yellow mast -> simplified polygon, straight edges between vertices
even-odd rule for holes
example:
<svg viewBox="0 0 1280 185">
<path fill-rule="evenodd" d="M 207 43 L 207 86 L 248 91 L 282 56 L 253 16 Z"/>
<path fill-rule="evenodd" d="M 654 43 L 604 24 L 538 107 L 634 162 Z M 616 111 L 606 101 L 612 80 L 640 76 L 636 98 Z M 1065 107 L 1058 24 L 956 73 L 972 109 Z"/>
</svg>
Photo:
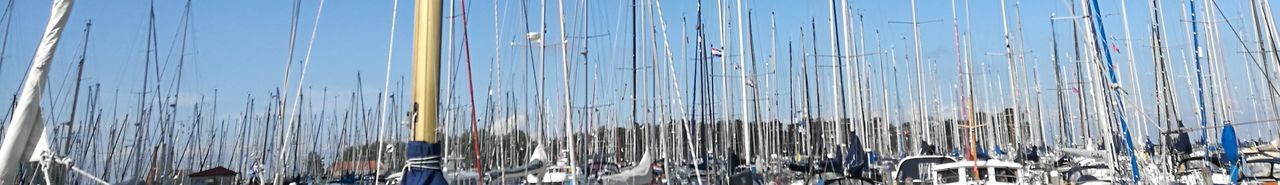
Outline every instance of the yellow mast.
<svg viewBox="0 0 1280 185">
<path fill-rule="evenodd" d="M 437 113 L 437 106 L 439 90 L 439 69 L 440 61 L 442 0 L 415 0 L 412 71 L 413 123 L 411 139 L 415 141 L 421 141 L 433 144 L 437 143 L 436 129 L 438 124 Z"/>
<path fill-rule="evenodd" d="M 438 121 L 437 106 L 439 90 L 439 68 L 440 64 L 442 0 L 415 0 L 414 11 L 412 65 L 411 63 L 412 78 L 411 82 L 413 104 L 411 108 L 412 124 L 411 140 L 406 145 L 407 167 L 402 184 L 423 185 L 447 185 L 442 169 L 443 162 L 440 157 L 441 151 L 438 144 L 437 131 Z"/>
</svg>

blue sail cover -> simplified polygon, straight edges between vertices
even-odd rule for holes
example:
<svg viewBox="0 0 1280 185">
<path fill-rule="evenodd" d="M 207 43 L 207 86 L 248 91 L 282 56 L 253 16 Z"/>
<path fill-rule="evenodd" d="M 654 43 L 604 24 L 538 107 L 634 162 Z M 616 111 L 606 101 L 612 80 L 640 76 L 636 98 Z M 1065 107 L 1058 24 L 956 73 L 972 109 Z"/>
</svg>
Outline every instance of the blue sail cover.
<svg viewBox="0 0 1280 185">
<path fill-rule="evenodd" d="M 845 161 L 846 172 L 856 173 L 860 172 L 865 169 L 868 163 L 867 159 L 867 155 L 863 148 L 862 144 L 860 140 L 856 134 L 849 134 L 849 145 L 846 152 Z"/>
<path fill-rule="evenodd" d="M 1240 160 L 1239 147 L 1239 143 L 1236 137 L 1236 131 L 1232 125 L 1228 124 L 1222 131 L 1221 139 L 1224 156 L 1225 160 L 1230 163 L 1234 163 Z"/>
<path fill-rule="evenodd" d="M 836 151 L 835 158 L 827 158 L 816 161 L 791 161 L 786 164 L 786 168 L 798 172 L 811 172 L 815 173 L 834 172 L 845 172 L 855 174 L 863 171 L 869 166 L 869 154 L 864 151 L 860 139 L 854 134 L 850 134 L 848 147 L 843 151 Z"/>
<path fill-rule="evenodd" d="M 988 154 L 987 149 L 982 146 L 981 143 L 975 143 L 976 156 L 972 156 L 976 158 L 971 160 L 987 160 L 991 158 Z"/>
<path fill-rule="evenodd" d="M 1240 159 L 1239 143 L 1236 136 L 1237 134 L 1233 125 L 1227 124 L 1222 132 L 1221 139 L 1223 150 L 1224 159 L 1230 171 L 1230 175 L 1232 182 L 1238 182 L 1240 175 Z"/>
<path fill-rule="evenodd" d="M 439 154 L 441 153 L 440 145 L 432 143 L 428 143 L 421 141 L 410 141 L 407 145 L 406 155 L 410 161 L 405 173 L 404 179 L 402 182 L 403 185 L 446 185 L 448 184 L 440 167 L 440 158 Z"/>
<path fill-rule="evenodd" d="M 1018 151 L 1018 159 L 1021 161 L 1034 161 L 1039 162 L 1040 158 L 1037 147 L 1028 147 L 1028 148 Z"/>
<path fill-rule="evenodd" d="M 1192 144 L 1190 140 L 1189 135 L 1184 132 L 1181 132 L 1176 135 L 1174 139 L 1174 143 L 1172 145 L 1172 149 L 1176 152 L 1183 155 L 1188 155 L 1192 153 Z"/>
</svg>

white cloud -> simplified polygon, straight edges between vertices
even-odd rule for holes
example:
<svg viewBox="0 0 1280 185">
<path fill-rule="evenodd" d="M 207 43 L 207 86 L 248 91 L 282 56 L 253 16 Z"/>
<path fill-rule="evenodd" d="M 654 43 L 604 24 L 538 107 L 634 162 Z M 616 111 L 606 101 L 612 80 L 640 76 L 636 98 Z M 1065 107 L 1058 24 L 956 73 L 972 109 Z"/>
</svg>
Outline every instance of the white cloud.
<svg viewBox="0 0 1280 185">
<path fill-rule="evenodd" d="M 501 135 L 510 133 L 519 129 L 523 126 L 527 124 L 528 120 L 527 116 L 521 115 L 515 115 L 513 116 L 509 116 L 502 118 L 496 119 L 490 127 L 490 132 L 494 134 Z"/>
</svg>

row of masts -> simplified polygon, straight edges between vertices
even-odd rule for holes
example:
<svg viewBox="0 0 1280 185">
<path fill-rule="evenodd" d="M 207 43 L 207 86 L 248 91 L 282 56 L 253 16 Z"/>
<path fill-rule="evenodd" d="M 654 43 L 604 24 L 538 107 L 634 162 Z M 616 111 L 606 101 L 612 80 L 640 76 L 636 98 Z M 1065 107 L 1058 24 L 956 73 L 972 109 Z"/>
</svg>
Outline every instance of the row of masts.
<svg viewBox="0 0 1280 185">
<path fill-rule="evenodd" d="M 638 160 L 645 151 L 653 151 L 659 158 L 685 162 L 734 154 L 760 165 L 796 156 L 818 156 L 839 151 L 852 133 L 866 143 L 866 150 L 893 157 L 946 153 L 959 149 L 964 156 L 992 146 L 1016 147 L 1046 146 L 1092 148 L 1100 143 L 1108 150 L 1127 150 L 1130 155 L 1145 139 L 1167 144 L 1169 132 L 1186 131 L 1182 116 L 1187 109 L 1178 103 L 1192 84 L 1202 149 L 1216 142 L 1213 128 L 1241 120 L 1240 106 L 1257 110 L 1249 120 L 1264 121 L 1280 115 L 1280 95 L 1271 77 L 1280 72 L 1275 25 L 1267 1 L 1249 0 L 1254 39 L 1235 29 L 1243 26 L 1226 17 L 1215 1 L 1190 1 L 1181 8 L 1190 43 L 1180 50 L 1168 41 L 1161 0 L 1149 1 L 1152 80 L 1142 79 L 1131 36 L 1125 2 L 1119 7 L 1124 39 L 1117 45 L 1099 31 L 1105 24 L 1096 2 L 1069 2 L 1068 16 L 1051 16 L 1051 57 L 1053 88 L 1041 86 L 1042 69 L 1024 38 L 1020 2 L 1014 2 L 1011 16 L 1005 1 L 1000 1 L 1003 52 L 976 54 L 969 1 L 950 3 L 958 81 L 952 85 L 942 83 L 938 56 L 924 56 L 925 44 L 940 44 L 921 40 L 921 27 L 936 21 L 921 21 L 911 0 L 911 21 L 902 23 L 912 26 L 911 53 L 883 47 L 879 29 L 869 27 L 862 14 L 845 0 L 828 2 L 827 28 L 819 27 L 817 17 L 800 28 L 777 27 L 773 12 L 769 12 L 768 41 L 757 42 L 759 14 L 741 0 L 708 2 L 715 14 L 705 14 L 698 0 L 696 17 L 681 17 L 678 39 L 672 35 L 661 1 L 631 0 L 628 33 L 596 32 L 601 19 L 590 19 L 602 5 L 571 1 L 581 12 L 566 12 L 565 1 L 518 1 L 519 16 L 500 14 L 503 3 L 494 3 L 494 27 L 501 28 L 513 16 L 526 34 L 507 34 L 505 29 L 495 29 L 495 49 L 482 106 L 463 99 L 457 78 L 464 72 L 457 44 L 446 49 L 443 62 L 445 83 L 440 108 L 447 159 L 459 169 L 479 171 L 524 163 L 535 146 L 544 145 L 570 165 L 609 155 L 619 164 Z M 154 10 L 150 13 L 141 88 L 115 91 L 108 108 L 101 83 L 93 83 L 82 96 L 80 71 L 75 74 L 69 111 L 53 105 L 49 120 L 67 120 L 50 127 L 59 142 L 54 149 L 67 157 L 104 163 L 81 164 L 111 183 L 126 180 L 158 182 L 187 170 L 224 166 L 251 172 L 257 180 L 281 182 L 293 175 L 316 175 L 307 165 L 314 159 L 330 170 L 340 162 L 372 160 L 379 165 L 372 172 L 384 176 L 404 160 L 393 156 L 405 131 L 384 131 L 384 127 L 404 121 L 403 86 L 393 91 L 389 72 L 374 103 L 368 103 L 361 76 L 349 98 L 329 94 L 325 88 L 318 99 L 304 80 L 309 54 L 300 62 L 293 59 L 302 3 L 294 3 L 285 81 L 262 102 L 250 94 L 238 116 L 219 116 L 218 91 L 191 104 L 180 103 L 189 87 L 184 85 L 191 25 L 189 1 L 174 40 L 174 57 L 161 59 Z M 1246 88 L 1233 81 L 1227 57 L 1231 45 L 1220 37 L 1235 36 L 1251 64 L 1245 65 Z M 446 43 L 458 43 L 461 17 L 451 2 Z M 119 111 L 121 95 L 137 94 L 137 111 Z M 78 66 L 94 60 L 85 56 L 90 34 L 87 23 Z M 627 35 L 631 43 L 594 46 L 592 40 L 617 39 Z M 1007 74 L 995 74 L 992 57 L 1004 57 Z M 1111 51 L 1119 51 L 1123 51 L 1126 67 L 1110 64 Z M 1161 164 L 1152 160 L 1118 157 L 1116 163 Z M 1058 21 L 1071 21 L 1070 34 L 1059 34 Z M 779 32 L 794 32 L 799 39 L 779 41 Z M 12 10 L 8 7 L 0 21 L 7 30 Z M 1250 97 L 1247 105 L 1234 103 L 1242 93 Z M 484 107 L 479 115 L 467 114 L 466 108 Z M 1061 46 L 1059 38 L 1069 35 L 1071 46 Z M 540 4 L 539 15 L 531 15 L 532 2 Z M 1179 73 L 1174 58 L 1187 59 Z M 548 78 L 548 67 L 563 73 Z M 478 118 L 481 127 L 462 124 Z M 1051 93 L 1055 100 L 1042 100 L 1042 93 Z M 1128 141 L 1127 146 L 1114 146 L 1116 140 Z M 315 21 L 319 23 L 322 4 L 317 9 Z M 767 42 L 769 51 L 756 50 Z"/>
</svg>

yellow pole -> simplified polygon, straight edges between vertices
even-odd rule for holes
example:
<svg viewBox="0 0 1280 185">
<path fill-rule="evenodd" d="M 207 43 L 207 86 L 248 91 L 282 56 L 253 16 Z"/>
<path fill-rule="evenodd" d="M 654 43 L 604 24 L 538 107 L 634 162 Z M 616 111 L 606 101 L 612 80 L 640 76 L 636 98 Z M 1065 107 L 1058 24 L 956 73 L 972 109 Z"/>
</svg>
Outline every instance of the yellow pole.
<svg viewBox="0 0 1280 185">
<path fill-rule="evenodd" d="M 437 141 L 436 130 L 438 122 L 437 115 L 437 108 L 439 85 L 439 69 L 440 61 L 442 0 L 415 0 L 412 71 L 413 107 L 414 114 L 412 140 L 435 144 Z"/>
</svg>

